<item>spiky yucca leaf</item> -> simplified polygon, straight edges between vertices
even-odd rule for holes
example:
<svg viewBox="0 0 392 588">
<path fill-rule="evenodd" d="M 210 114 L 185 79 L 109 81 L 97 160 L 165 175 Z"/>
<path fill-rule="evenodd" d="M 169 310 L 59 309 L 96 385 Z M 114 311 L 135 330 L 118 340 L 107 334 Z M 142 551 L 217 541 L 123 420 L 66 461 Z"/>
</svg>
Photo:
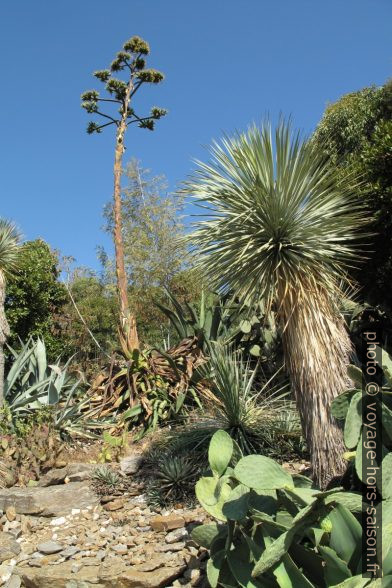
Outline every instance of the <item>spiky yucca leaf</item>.
<svg viewBox="0 0 392 588">
<path fill-rule="evenodd" d="M 16 270 L 20 249 L 20 244 L 21 238 L 18 230 L 12 222 L 4 219 L 0 219 L 0 271 L 7 276 Z"/>
<path fill-rule="evenodd" d="M 339 278 L 345 279 L 347 266 L 352 265 L 357 255 L 352 248 L 352 241 L 358 238 L 358 228 L 368 221 L 352 191 L 352 186 L 338 184 L 334 171 L 309 143 L 301 141 L 298 134 L 292 136 L 289 124 L 282 123 L 277 127 L 274 141 L 270 127 L 267 123 L 260 129 L 254 126 L 247 132 L 214 144 L 211 150 L 212 160 L 208 163 L 199 162 L 194 176 L 183 187 L 206 212 L 207 218 L 194 223 L 195 230 L 191 236 L 191 242 L 196 248 L 200 263 L 216 286 L 225 291 L 232 289 L 243 299 L 264 297 L 271 302 L 283 284 L 286 291 L 290 286 L 306 294 L 312 288 L 318 288 L 321 284 L 335 291 Z"/>
</svg>

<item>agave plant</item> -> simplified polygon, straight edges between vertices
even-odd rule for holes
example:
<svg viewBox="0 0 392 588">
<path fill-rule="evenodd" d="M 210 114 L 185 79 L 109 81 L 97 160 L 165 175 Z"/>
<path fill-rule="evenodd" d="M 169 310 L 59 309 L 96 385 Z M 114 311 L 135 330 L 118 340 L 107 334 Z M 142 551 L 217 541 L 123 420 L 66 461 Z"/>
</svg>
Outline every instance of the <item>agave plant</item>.
<svg viewBox="0 0 392 588">
<path fill-rule="evenodd" d="M 115 488 L 120 484 L 121 480 L 119 475 L 115 471 L 108 467 L 103 465 L 104 466 L 99 466 L 93 470 L 92 474 L 91 479 L 102 485 L 106 486 L 110 488 Z"/>
<path fill-rule="evenodd" d="M 59 362 L 55 364 L 48 364 L 47 360 L 45 342 L 39 338 L 35 341 L 31 338 L 25 343 L 21 342 L 21 350 L 15 350 L 8 346 L 13 360 L 4 383 L 4 395 L 8 405 L 13 413 L 25 413 L 40 407 L 55 405 L 65 396 L 73 396 L 80 382 L 69 376 L 67 372 L 68 363 L 61 368 Z"/>
<path fill-rule="evenodd" d="M 216 341 L 227 336 L 229 327 L 231 323 L 230 310 L 225 306 L 224 301 L 220 300 L 216 295 L 212 294 L 206 296 L 203 290 L 198 308 L 186 302 L 183 304 L 171 293 L 167 290 L 167 295 L 172 307 L 171 309 L 155 301 L 156 306 L 167 316 L 174 328 L 180 340 L 196 336 L 198 340 L 200 348 L 205 351 L 210 341 Z"/>
<path fill-rule="evenodd" d="M 287 457 L 299 451 L 303 453 L 301 445 L 301 429 L 297 411 L 294 404 L 289 397 L 290 393 L 287 381 L 278 382 L 279 370 L 270 378 L 266 378 L 260 373 L 257 365 L 251 369 L 249 362 L 244 361 L 243 353 L 220 343 L 210 343 L 210 361 L 198 368 L 199 376 L 205 384 L 202 394 L 204 408 L 201 415 L 197 410 L 189 416 L 186 426 L 176 428 L 165 434 L 166 441 L 175 452 L 182 455 L 188 452 L 202 452 L 208 444 L 213 434 L 220 428 L 230 433 L 244 453 L 260 452 Z"/>
<path fill-rule="evenodd" d="M 233 344 L 244 349 L 244 351 L 255 357 L 262 357 L 262 351 L 270 355 L 276 340 L 276 331 L 272 314 L 262 321 L 265 308 L 262 302 L 253 309 L 244 309 L 238 302 L 235 295 L 230 293 L 223 297 L 211 293 L 207 296 L 203 290 L 198 307 L 186 302 L 182 304 L 173 294 L 167 291 L 167 295 L 172 307 L 170 308 L 155 301 L 156 306 L 166 315 L 181 341 L 190 337 L 196 337 L 201 350 L 208 355 L 210 348 L 210 343 L 218 341 L 225 344 Z M 249 310 L 253 311 L 252 316 L 248 318 Z"/>
<path fill-rule="evenodd" d="M 344 446 L 341 432 L 329 409 L 332 400 L 348 387 L 347 366 L 351 349 L 351 343 L 337 305 L 341 292 L 341 283 L 347 281 L 347 268 L 358 258 L 352 243 L 358 239 L 359 229 L 369 220 L 353 193 L 353 185 L 340 185 L 333 169 L 313 146 L 291 133 L 290 125 L 283 122 L 278 127 L 273 141 L 269 123 L 226 140 L 212 147 L 212 162 L 199 164 L 196 173 L 185 185 L 184 189 L 205 210 L 206 218 L 195 223 L 195 230 L 190 237 L 199 261 L 212 283 L 220 292 L 233 291 L 244 301 L 263 299 L 267 308 L 275 307 L 282 334 L 286 364 L 290 373 L 304 432 L 310 452 L 314 476 L 323 488 L 331 478 L 343 473 L 345 466 L 343 458 Z"/>
<path fill-rule="evenodd" d="M 47 364 L 46 349 L 44 341 L 39 338 L 35 341 L 31 338 L 25 343 L 21 342 L 21 350 L 15 350 L 8 346 L 13 361 L 4 382 L 4 397 L 12 418 L 23 418 L 37 410 L 46 407 L 50 410 L 54 427 L 59 431 L 69 434 L 76 433 L 83 436 L 92 437 L 97 436 L 90 431 L 106 426 L 104 422 L 97 423 L 88 420 L 94 411 L 85 410 L 90 399 L 76 400 L 80 390 L 80 381 L 71 376 L 68 372 L 69 360 L 64 366 L 60 366 L 60 360 L 55 364 Z"/>
<path fill-rule="evenodd" d="M 165 452 L 150 453 L 147 457 L 147 465 L 150 472 L 150 482 L 147 486 L 147 493 L 150 503 L 162 506 L 170 504 L 180 501 L 187 501 L 194 496 L 194 484 L 200 472 L 199 464 L 193 459 L 187 457 L 175 455 L 169 451 Z"/>
</svg>

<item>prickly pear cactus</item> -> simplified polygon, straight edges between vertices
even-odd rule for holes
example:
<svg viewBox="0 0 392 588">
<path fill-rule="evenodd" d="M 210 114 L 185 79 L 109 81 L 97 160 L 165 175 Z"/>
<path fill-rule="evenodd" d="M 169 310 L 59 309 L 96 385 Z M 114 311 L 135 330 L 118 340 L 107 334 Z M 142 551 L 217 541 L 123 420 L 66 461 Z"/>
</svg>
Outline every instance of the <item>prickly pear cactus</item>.
<svg viewBox="0 0 392 588">
<path fill-rule="evenodd" d="M 264 456 L 252 455 L 240 458 L 233 463 L 233 447 L 226 432 L 220 431 L 212 438 L 208 457 L 213 476 L 201 478 L 196 485 L 196 496 L 205 509 L 217 522 L 196 527 L 192 533 L 193 540 L 209 550 L 210 556 L 207 566 L 208 581 L 212 588 L 245 586 L 249 588 L 300 586 L 306 588 L 341 586 L 371 586 L 373 582 L 359 575 L 362 540 L 360 519 L 363 506 L 361 495 L 338 488 L 322 492 L 313 486 L 311 480 L 303 476 L 291 477 L 279 464 Z M 392 531 L 383 536 L 383 560 L 392 573 L 392 538 Z M 392 486 L 392 461 L 387 457 L 381 487 Z M 392 530 L 392 509 L 385 509 L 384 527 Z"/>
</svg>

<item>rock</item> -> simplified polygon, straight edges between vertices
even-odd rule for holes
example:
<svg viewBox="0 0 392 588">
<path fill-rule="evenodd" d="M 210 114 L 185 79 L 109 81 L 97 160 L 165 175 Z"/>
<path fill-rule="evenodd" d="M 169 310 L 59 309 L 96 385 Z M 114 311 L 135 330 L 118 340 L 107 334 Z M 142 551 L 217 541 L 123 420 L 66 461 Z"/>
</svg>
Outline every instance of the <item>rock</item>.
<svg viewBox="0 0 392 588">
<path fill-rule="evenodd" d="M 183 517 L 174 514 L 170 514 L 165 516 L 161 515 L 154 517 L 150 520 L 150 526 L 156 531 L 168 531 L 184 527 L 185 521 Z"/>
<path fill-rule="evenodd" d="M 1 564 L 0 567 L 0 584 L 2 585 L 10 579 L 14 569 L 14 565 L 7 565 Z"/>
<path fill-rule="evenodd" d="M 45 487 L 62 484 L 63 484 L 67 478 L 67 483 L 85 481 L 89 479 L 93 470 L 96 466 L 93 464 L 73 463 L 61 468 L 53 469 L 49 471 L 39 479 L 38 486 Z"/>
<path fill-rule="evenodd" d="M 75 482 L 79 482 L 86 481 L 90 479 L 92 473 L 97 466 L 95 464 L 77 463 L 73 463 L 68 465 L 68 473 L 67 477 L 68 477 L 70 483 Z"/>
<path fill-rule="evenodd" d="M 39 479 L 38 484 L 39 487 L 45 487 L 62 484 L 64 480 L 67 475 L 68 470 L 67 466 L 59 469 L 54 469 L 50 470 Z"/>
<path fill-rule="evenodd" d="M 55 541 L 47 541 L 47 542 L 39 544 L 37 548 L 40 552 L 46 555 L 55 554 L 63 550 L 64 546 L 60 544 Z"/>
<path fill-rule="evenodd" d="M 61 526 L 65 524 L 66 522 L 66 521 L 65 517 L 59 517 L 51 520 L 50 525 L 53 526 Z"/>
<path fill-rule="evenodd" d="M 155 556 L 157 557 L 149 558 L 149 560 L 145 563 L 139 564 L 137 567 L 138 571 L 147 572 L 153 571 L 159 568 L 164 566 L 167 562 L 167 558 L 164 556 Z"/>
<path fill-rule="evenodd" d="M 175 542 L 177 543 L 167 544 L 157 545 L 156 547 L 156 551 L 161 552 L 172 552 L 181 551 L 185 546 L 184 542 Z"/>
<path fill-rule="evenodd" d="M 67 559 L 73 556 L 81 550 L 74 546 L 68 546 L 67 548 L 62 550 L 60 555 L 66 559 Z"/>
<path fill-rule="evenodd" d="M 179 528 L 167 534 L 165 538 L 166 543 L 172 544 L 178 542 L 187 538 L 188 537 L 188 533 L 186 529 L 184 528 Z"/>
<path fill-rule="evenodd" d="M 4 532 L 0 532 L 0 563 L 7 560 L 11 559 L 19 554 L 21 550 L 20 544 L 18 543 L 12 535 Z"/>
<path fill-rule="evenodd" d="M 97 504 L 97 498 L 87 482 L 75 482 L 67 485 L 59 485 L 48 488 L 44 487 L 32 487 L 5 489 L 0 489 L 0 509 L 5 510 L 10 506 L 14 506 L 17 513 L 24 514 L 47 516 L 58 516 L 68 514 L 72 511 L 72 508 L 78 508 L 82 509 Z"/>
<path fill-rule="evenodd" d="M 123 498 L 118 498 L 104 504 L 103 508 L 108 511 L 114 511 L 123 508 L 125 501 Z"/>
<path fill-rule="evenodd" d="M 143 459 L 142 455 L 134 453 L 136 454 L 131 454 L 125 457 L 120 460 L 120 469 L 123 474 L 127 475 L 131 475 L 137 472 L 142 464 L 143 463 Z"/>
<path fill-rule="evenodd" d="M 111 549 L 117 553 L 119 555 L 124 555 L 128 553 L 128 549 L 126 545 L 124 544 L 117 544 L 111 547 Z"/>
<path fill-rule="evenodd" d="M 7 506 L 5 513 L 8 520 L 10 522 L 14 521 L 16 518 L 16 511 L 14 506 L 9 506 L 8 508 Z"/>
</svg>

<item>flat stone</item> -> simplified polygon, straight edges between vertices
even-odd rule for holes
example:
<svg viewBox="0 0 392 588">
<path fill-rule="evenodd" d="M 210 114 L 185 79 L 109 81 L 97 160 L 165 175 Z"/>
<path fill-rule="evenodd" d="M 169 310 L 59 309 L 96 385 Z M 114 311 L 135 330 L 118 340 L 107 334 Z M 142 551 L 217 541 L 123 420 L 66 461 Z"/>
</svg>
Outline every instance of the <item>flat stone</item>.
<svg viewBox="0 0 392 588">
<path fill-rule="evenodd" d="M 159 552 L 173 552 L 180 551 L 185 547 L 185 543 L 183 542 L 175 542 L 177 543 L 167 544 L 157 545 L 156 547 L 156 551 Z"/>
<path fill-rule="evenodd" d="M 134 453 L 136 454 L 131 454 L 125 457 L 120 460 L 120 469 L 123 474 L 127 475 L 131 475 L 137 472 L 140 468 L 143 462 L 143 458 L 142 455 Z"/>
<path fill-rule="evenodd" d="M 8 581 L 10 579 L 14 569 L 14 565 L 9 565 L 1 564 L 0 567 L 0 583 L 1 585 Z"/>
<path fill-rule="evenodd" d="M 47 542 L 39 544 L 37 548 L 40 552 L 46 555 L 55 554 L 61 551 L 63 551 L 64 547 L 64 546 L 60 544 L 55 541 L 47 541 Z"/>
<path fill-rule="evenodd" d="M 66 522 L 66 518 L 64 517 L 59 517 L 51 520 L 50 525 L 53 526 L 61 526 L 65 524 Z"/>
<path fill-rule="evenodd" d="M 173 514 L 163 516 L 165 515 L 159 515 L 150 519 L 150 526 L 156 531 L 168 531 L 184 527 L 185 523 L 184 517 Z"/>
<path fill-rule="evenodd" d="M 187 528 L 179 528 L 175 530 L 174 530 L 167 534 L 165 538 L 165 542 L 169 544 L 175 543 L 185 539 L 188 538 L 188 533 L 186 529 Z"/>
<path fill-rule="evenodd" d="M 65 466 L 65 467 L 53 469 L 49 471 L 39 479 L 38 486 L 45 487 L 62 484 L 67 480 L 67 483 L 74 482 L 79 482 L 88 480 L 91 476 L 92 472 L 96 466 L 93 464 L 73 463 Z"/>
<path fill-rule="evenodd" d="M 122 497 L 117 499 L 113 500 L 104 504 L 103 508 L 108 511 L 115 511 L 120 509 L 123 508 L 125 501 Z"/>
<path fill-rule="evenodd" d="M 0 489 L 0 509 L 5 510 L 10 506 L 14 506 L 17 513 L 22 514 L 49 516 L 58 516 L 69 514 L 73 508 L 78 508 L 83 509 L 97 504 L 98 500 L 95 494 L 87 482 L 75 482 L 65 485 L 56 485 L 49 488 L 43 487 L 32 487 L 5 489 Z"/>
<path fill-rule="evenodd" d="M 128 549 L 126 545 L 124 544 L 118 544 L 111 547 L 111 549 L 115 552 L 120 555 L 124 555 L 128 553 Z"/>
<path fill-rule="evenodd" d="M 68 546 L 67 548 L 62 550 L 60 555 L 66 559 L 67 559 L 73 556 L 79 552 L 81 550 L 74 546 Z"/>
<path fill-rule="evenodd" d="M 7 560 L 11 559 L 20 554 L 21 549 L 20 545 L 10 533 L 0 532 L 0 563 Z"/>
</svg>

